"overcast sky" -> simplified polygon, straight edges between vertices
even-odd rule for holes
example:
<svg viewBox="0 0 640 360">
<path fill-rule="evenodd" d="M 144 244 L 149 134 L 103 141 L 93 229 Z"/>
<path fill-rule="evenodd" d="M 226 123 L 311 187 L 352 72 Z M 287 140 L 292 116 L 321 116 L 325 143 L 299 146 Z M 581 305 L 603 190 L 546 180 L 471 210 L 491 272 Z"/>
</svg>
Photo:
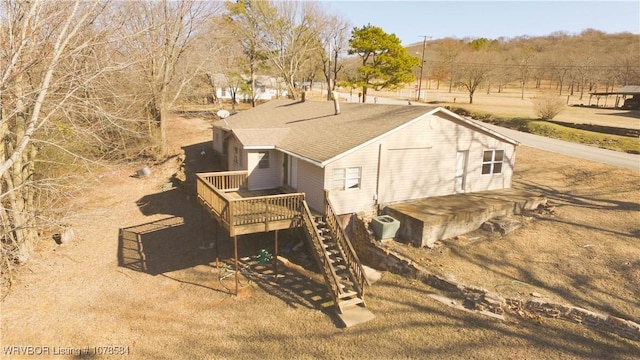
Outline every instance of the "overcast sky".
<svg viewBox="0 0 640 360">
<path fill-rule="evenodd" d="M 577 35 L 584 30 L 590 28 L 609 33 L 629 32 L 640 35 L 640 0 L 610 1 L 572 1 L 564 0 L 546 1 L 542 0 L 532 1 L 511 0 L 507 1 L 445 1 L 417 0 L 413 1 L 322 0 L 328 12 L 341 15 L 355 26 L 361 27 L 368 23 L 381 27 L 386 33 L 395 33 L 405 45 L 422 41 L 422 34 L 435 39 L 450 37 L 463 38 L 467 37 L 496 39 L 500 37 L 512 38 L 519 36 L 544 36 L 559 31 Z"/>
</svg>

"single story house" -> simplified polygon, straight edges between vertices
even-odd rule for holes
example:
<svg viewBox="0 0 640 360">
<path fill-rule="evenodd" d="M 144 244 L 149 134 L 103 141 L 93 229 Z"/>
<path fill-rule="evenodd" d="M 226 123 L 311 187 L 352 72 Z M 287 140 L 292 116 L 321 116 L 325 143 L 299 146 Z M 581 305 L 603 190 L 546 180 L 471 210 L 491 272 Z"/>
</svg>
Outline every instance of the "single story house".
<svg viewBox="0 0 640 360">
<path fill-rule="evenodd" d="M 360 213 L 374 215 L 387 204 L 422 198 L 508 188 L 511 184 L 518 142 L 441 107 L 308 101 L 274 100 L 213 123 L 213 148 L 225 160 L 229 171 L 248 171 L 247 186 L 249 190 L 271 189 L 286 186 L 304 194 L 310 208 L 322 212 L 326 190 L 337 214 Z"/>
<path fill-rule="evenodd" d="M 243 90 L 241 84 L 250 84 L 250 77 L 246 75 L 230 76 L 223 74 L 213 74 L 213 83 L 215 90 L 215 96 L 219 99 L 231 100 L 233 92 L 236 92 L 236 102 L 244 101 L 247 102 L 251 100 L 251 95 Z M 256 86 L 255 100 L 260 101 L 268 101 L 272 99 L 282 97 L 287 98 L 286 86 L 283 80 L 268 76 L 258 75 L 255 80 Z"/>
</svg>

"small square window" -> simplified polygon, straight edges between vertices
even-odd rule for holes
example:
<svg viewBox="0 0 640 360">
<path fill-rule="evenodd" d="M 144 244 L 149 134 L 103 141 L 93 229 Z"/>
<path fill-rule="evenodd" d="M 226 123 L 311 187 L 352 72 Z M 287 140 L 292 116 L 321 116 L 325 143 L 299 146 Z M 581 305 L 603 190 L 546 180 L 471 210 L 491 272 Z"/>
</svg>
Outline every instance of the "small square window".
<svg viewBox="0 0 640 360">
<path fill-rule="evenodd" d="M 501 174 L 503 165 L 504 157 L 504 150 L 485 150 L 483 154 L 482 173 L 484 175 L 497 174 Z"/>
</svg>

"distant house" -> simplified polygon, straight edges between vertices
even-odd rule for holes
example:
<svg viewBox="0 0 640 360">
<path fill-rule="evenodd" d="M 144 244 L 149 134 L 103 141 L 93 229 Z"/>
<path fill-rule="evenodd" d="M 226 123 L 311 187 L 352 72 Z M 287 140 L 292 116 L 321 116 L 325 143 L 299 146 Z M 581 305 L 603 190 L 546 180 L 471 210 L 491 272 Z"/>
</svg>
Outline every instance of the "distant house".
<svg viewBox="0 0 640 360">
<path fill-rule="evenodd" d="M 223 74 L 214 74 L 213 76 L 216 97 L 219 99 L 231 100 L 235 91 L 235 101 L 251 101 L 251 95 L 243 89 L 243 84 L 249 84 L 250 80 L 249 76 L 241 75 L 234 78 Z M 260 75 L 256 77 L 256 89 L 255 100 L 266 101 L 282 97 L 287 97 L 286 87 L 281 79 L 273 77 Z"/>
<path fill-rule="evenodd" d="M 359 213 L 374 214 L 386 204 L 422 198 L 507 188 L 511 186 L 517 142 L 507 137 L 440 107 L 347 103 L 335 104 L 330 102 L 275 100 L 216 122 L 213 126 L 213 148 L 225 159 L 229 171 L 247 171 L 247 189 L 252 190 L 276 188 L 285 186 L 304 194 L 310 208 L 322 212 L 325 194 L 329 196 L 337 214 Z"/>
</svg>

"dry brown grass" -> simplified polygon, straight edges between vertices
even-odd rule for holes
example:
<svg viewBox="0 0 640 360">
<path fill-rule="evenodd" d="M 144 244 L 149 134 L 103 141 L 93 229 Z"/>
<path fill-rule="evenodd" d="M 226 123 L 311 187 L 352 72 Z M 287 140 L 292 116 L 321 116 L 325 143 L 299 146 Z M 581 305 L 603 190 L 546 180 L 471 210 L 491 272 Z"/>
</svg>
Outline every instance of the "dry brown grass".
<svg viewBox="0 0 640 360">
<path fill-rule="evenodd" d="M 434 290 L 418 282 L 389 273 L 367 290 L 367 305 L 377 315 L 373 321 L 348 329 L 342 329 L 326 304 L 327 296 L 323 286 L 289 269 L 277 284 L 268 276 L 243 281 L 244 291 L 238 299 L 229 294 L 230 280 L 219 281 L 212 250 L 199 250 L 203 226 L 200 208 L 189 191 L 161 189 L 179 165 L 174 160 L 152 167 L 152 176 L 141 179 L 129 177 L 142 164 L 132 164 L 96 179 L 76 204 L 74 226 L 79 239 L 60 247 L 47 238 L 40 243 L 34 261 L 20 269 L 19 280 L 1 305 L 1 346 L 39 346 L 79 348 L 109 345 L 127 346 L 132 359 L 251 359 L 294 358 L 298 359 L 499 358 L 519 359 L 542 358 L 582 359 L 587 358 L 633 359 L 640 353 L 640 344 L 565 322 L 545 319 L 526 321 L 513 318 L 503 321 L 451 308 L 427 297 Z M 441 272 L 504 293 L 536 291 L 548 296 L 596 310 L 638 319 L 638 206 L 637 174 L 522 147 L 519 151 L 515 186 L 544 191 L 557 206 L 557 215 L 534 220 L 527 227 L 505 238 L 465 244 L 448 243 L 433 251 L 433 262 L 442 264 Z M 184 147 L 188 172 L 210 170 L 211 159 L 198 153 L 210 140 L 209 123 L 198 118 L 175 118 L 171 131 L 174 154 Z M 148 231 L 142 235 L 144 258 L 125 257 L 118 229 L 146 226 Z M 240 255 L 249 255 L 272 242 L 270 234 L 251 247 L 245 237 Z M 221 249 L 220 257 L 231 258 L 228 241 Z M 153 222 L 174 217 L 173 226 Z M 205 221 L 204 232 L 211 236 L 211 222 Z M 139 266 L 144 259 L 147 270 Z"/>
<path fill-rule="evenodd" d="M 532 99 L 544 93 L 547 89 L 540 91 L 532 89 L 527 89 L 523 100 L 519 87 L 507 87 L 500 94 L 494 91 L 489 94 L 485 92 L 479 92 L 474 95 L 474 104 L 469 104 L 468 94 L 464 92 L 455 90 L 449 93 L 447 86 L 441 86 L 438 90 L 434 89 L 426 90 L 426 101 L 438 105 L 445 105 L 462 107 L 470 112 L 487 113 L 507 118 L 528 118 L 535 119 L 537 116 Z M 578 93 L 570 97 L 567 105 L 553 121 L 619 127 L 634 129 L 640 129 L 640 111 L 584 107 L 577 107 L 572 105 L 589 104 L 589 95 L 585 94 L 581 100 Z M 416 95 L 407 89 L 393 92 L 373 92 L 379 96 L 405 97 L 410 99 Z M 567 93 L 561 98 L 567 100 Z M 600 105 L 604 105 L 605 101 L 601 100 Z M 607 105 L 613 105 L 612 100 Z M 595 97 L 591 104 L 595 104 Z"/>
<path fill-rule="evenodd" d="M 513 187 L 538 192 L 546 196 L 553 209 L 551 213 L 532 212 L 520 217 L 525 226 L 503 237 L 480 231 L 473 232 L 462 238 L 445 240 L 434 249 L 415 249 L 401 244 L 395 248 L 409 256 L 435 273 L 472 285 L 480 286 L 505 296 L 527 298 L 531 292 L 536 292 L 553 301 L 570 304 L 640 322 L 640 250 L 638 243 L 640 236 L 640 190 L 637 172 L 612 167 L 557 155 L 521 146 L 518 150 L 518 161 Z"/>
</svg>

